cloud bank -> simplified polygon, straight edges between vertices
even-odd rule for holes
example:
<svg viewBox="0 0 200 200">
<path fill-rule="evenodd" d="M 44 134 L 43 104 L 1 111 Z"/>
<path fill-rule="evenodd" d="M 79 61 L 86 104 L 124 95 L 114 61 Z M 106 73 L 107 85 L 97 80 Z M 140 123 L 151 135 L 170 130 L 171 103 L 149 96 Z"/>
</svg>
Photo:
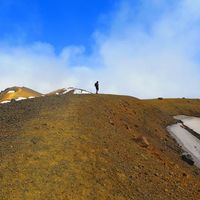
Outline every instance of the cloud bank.
<svg viewBox="0 0 200 200">
<path fill-rule="evenodd" d="M 200 73 L 200 58 L 199 54 L 200 50 L 200 2 L 193 0 L 177 0 L 173 1 L 161 0 L 138 0 L 137 5 L 130 0 L 122 1 L 111 14 L 110 12 L 105 18 L 107 30 L 98 28 L 94 31 L 93 38 L 92 53 L 87 55 L 83 46 L 67 46 L 59 53 L 55 53 L 53 45 L 37 41 L 33 44 L 17 46 L 6 45 L 5 41 L 0 44 L 0 89 L 15 85 L 24 85 L 42 92 L 47 92 L 58 88 L 72 86 L 80 87 L 92 91 L 94 81 L 99 80 L 101 85 L 101 91 L 105 93 L 123 94 L 146 98 L 151 98 L 160 96 L 167 97 L 199 97 Z"/>
</svg>

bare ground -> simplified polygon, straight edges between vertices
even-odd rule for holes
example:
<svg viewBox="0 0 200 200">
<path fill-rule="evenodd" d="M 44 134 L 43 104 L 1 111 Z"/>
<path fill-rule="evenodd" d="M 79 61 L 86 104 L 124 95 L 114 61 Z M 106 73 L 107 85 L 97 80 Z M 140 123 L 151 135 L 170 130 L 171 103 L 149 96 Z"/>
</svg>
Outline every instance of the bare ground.
<svg viewBox="0 0 200 200">
<path fill-rule="evenodd" d="M 181 150 L 166 131 L 166 126 L 175 122 L 172 116 L 180 114 L 195 116 L 200 116 L 200 100 L 177 99 L 159 100 L 139 100 L 133 97 L 105 95 L 65 95 L 59 96 L 45 97 L 7 104 L 0 106 L 0 199 L 4 200 L 17 199 L 23 200 L 32 199 L 40 200 L 55 199 L 71 200 L 92 199 L 142 199 L 154 200 L 161 199 L 165 200 L 176 199 L 184 200 L 192 199 L 196 200 L 200 199 L 200 170 L 194 166 L 190 166 L 180 159 Z M 145 136 L 150 144 L 147 148 L 135 139 L 139 136 Z"/>
</svg>

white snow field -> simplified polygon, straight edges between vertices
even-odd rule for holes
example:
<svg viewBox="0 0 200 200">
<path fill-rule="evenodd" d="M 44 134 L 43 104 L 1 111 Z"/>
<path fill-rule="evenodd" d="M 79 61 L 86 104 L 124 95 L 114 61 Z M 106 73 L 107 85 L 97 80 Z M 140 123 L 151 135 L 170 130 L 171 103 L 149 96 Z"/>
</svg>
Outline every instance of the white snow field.
<svg viewBox="0 0 200 200">
<path fill-rule="evenodd" d="M 183 124 L 197 133 L 200 134 L 200 118 L 194 117 L 192 117 L 181 115 L 173 117 L 176 118 L 174 119 L 180 120 L 184 123 L 182 124 L 181 122 L 167 127 L 167 129 L 169 132 L 176 140 L 183 150 L 190 154 L 192 157 L 194 161 L 196 166 L 200 168 L 200 140 L 183 127 Z"/>
</svg>

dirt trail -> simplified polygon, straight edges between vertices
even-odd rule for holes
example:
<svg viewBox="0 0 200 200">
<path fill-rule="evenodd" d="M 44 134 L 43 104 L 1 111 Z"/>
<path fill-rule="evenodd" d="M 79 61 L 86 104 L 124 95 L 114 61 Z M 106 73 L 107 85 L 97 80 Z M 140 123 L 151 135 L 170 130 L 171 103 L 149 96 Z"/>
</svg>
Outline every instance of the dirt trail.
<svg viewBox="0 0 200 200">
<path fill-rule="evenodd" d="M 62 95 L 64 96 L 44 97 L 0 106 L 0 199 L 18 199 L 22 200 L 33 199 L 71 199 L 98 199 L 146 199 L 150 200 L 161 199 L 200 199 L 200 184 L 199 171 L 196 167 L 192 167 L 181 161 L 179 156 L 180 150 L 174 141 L 168 134 L 165 129 L 168 124 L 174 123 L 172 116 L 177 114 L 200 115 L 200 100 L 155 100 L 143 101 L 129 97 L 105 95 Z M 146 137 L 150 144 L 146 149 L 134 139 L 141 135 Z"/>
</svg>

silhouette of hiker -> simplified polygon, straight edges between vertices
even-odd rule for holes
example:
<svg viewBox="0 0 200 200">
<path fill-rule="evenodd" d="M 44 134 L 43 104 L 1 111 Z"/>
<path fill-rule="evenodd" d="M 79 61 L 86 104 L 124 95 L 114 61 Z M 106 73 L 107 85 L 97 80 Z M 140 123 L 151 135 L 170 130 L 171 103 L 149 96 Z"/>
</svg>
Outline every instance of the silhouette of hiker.
<svg viewBox="0 0 200 200">
<path fill-rule="evenodd" d="M 94 85 L 96 89 L 96 94 L 98 94 L 99 88 L 99 82 L 97 81 Z"/>
</svg>

